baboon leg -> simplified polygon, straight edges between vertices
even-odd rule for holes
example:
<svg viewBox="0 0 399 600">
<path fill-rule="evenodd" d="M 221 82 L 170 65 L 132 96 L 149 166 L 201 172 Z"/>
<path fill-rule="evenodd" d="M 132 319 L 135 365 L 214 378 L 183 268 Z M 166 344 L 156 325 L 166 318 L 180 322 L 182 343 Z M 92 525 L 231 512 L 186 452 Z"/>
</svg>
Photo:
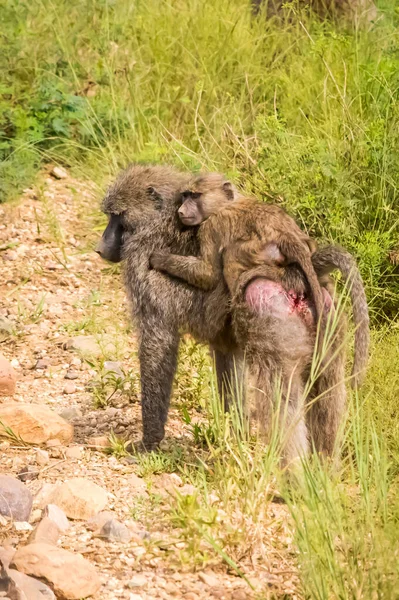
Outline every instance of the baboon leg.
<svg viewBox="0 0 399 600">
<path fill-rule="evenodd" d="M 302 399 L 298 393 L 290 395 L 286 405 L 281 407 L 280 416 L 280 426 L 283 438 L 283 451 L 282 462 L 283 466 L 288 466 L 299 458 L 304 458 L 308 455 L 309 451 L 308 431 L 305 419 Z"/>
<path fill-rule="evenodd" d="M 212 353 L 215 365 L 218 389 L 219 395 L 223 403 L 225 410 L 228 411 L 232 403 L 241 403 L 245 409 L 246 377 L 246 371 L 243 357 L 241 353 L 237 352 L 224 353 L 217 349 L 212 348 Z"/>
<path fill-rule="evenodd" d="M 331 364 L 326 367 L 315 383 L 309 401 L 309 406 L 307 410 L 306 417 L 310 433 L 311 443 L 316 451 L 321 454 L 328 457 L 332 456 L 336 447 L 339 431 L 344 419 L 346 408 L 346 394 L 344 365 L 345 361 L 345 354 L 342 349 Z"/>
<path fill-rule="evenodd" d="M 307 455 L 309 450 L 308 433 L 304 412 L 302 386 L 300 378 L 302 374 L 297 377 L 292 376 L 289 382 L 283 378 L 282 388 L 277 385 L 279 369 L 275 366 L 268 369 L 262 369 L 258 376 L 256 399 L 257 414 L 269 444 L 273 439 L 273 426 L 278 429 L 277 443 L 281 442 L 282 446 L 281 465 L 286 467 L 299 458 Z"/>
<path fill-rule="evenodd" d="M 149 323 L 144 320 L 139 349 L 139 353 L 141 380 L 141 395 L 143 430 L 143 444 L 146 450 L 151 450 L 157 447 L 164 437 L 173 381 L 176 369 L 179 343 L 179 337 L 176 327 L 166 325 L 161 329 L 158 321 Z"/>
</svg>

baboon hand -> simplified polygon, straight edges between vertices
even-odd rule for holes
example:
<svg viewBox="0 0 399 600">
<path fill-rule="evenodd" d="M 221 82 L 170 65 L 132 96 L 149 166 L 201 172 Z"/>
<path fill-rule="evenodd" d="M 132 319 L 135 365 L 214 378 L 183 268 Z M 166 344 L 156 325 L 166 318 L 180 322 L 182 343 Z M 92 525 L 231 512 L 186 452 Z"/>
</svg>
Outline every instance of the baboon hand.
<svg viewBox="0 0 399 600">
<path fill-rule="evenodd" d="M 168 253 L 164 251 L 154 251 L 150 258 L 150 264 L 153 269 L 157 270 L 161 270 L 165 268 L 166 263 L 168 255 Z"/>
</svg>

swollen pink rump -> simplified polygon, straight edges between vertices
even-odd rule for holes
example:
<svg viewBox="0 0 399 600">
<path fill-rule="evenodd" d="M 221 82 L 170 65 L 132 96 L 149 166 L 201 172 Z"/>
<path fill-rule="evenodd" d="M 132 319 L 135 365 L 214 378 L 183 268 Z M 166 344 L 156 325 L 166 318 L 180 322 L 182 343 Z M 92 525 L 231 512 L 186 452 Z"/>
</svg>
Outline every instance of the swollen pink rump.
<svg viewBox="0 0 399 600">
<path fill-rule="evenodd" d="M 256 278 L 247 285 L 245 292 L 245 301 L 254 311 L 261 316 L 269 315 L 275 318 L 285 320 L 290 317 L 298 318 L 298 316 L 309 326 L 313 325 L 315 319 L 313 305 L 301 294 L 296 293 L 292 289 L 288 292 L 283 288 L 281 284 L 271 281 L 265 278 Z"/>
</svg>

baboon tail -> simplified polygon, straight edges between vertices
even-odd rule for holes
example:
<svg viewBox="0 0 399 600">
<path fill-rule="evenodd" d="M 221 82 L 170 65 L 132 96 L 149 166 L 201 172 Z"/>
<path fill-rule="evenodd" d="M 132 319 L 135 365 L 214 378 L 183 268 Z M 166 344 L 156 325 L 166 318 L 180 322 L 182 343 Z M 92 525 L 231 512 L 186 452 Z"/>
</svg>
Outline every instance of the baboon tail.
<svg viewBox="0 0 399 600">
<path fill-rule="evenodd" d="M 355 326 L 355 345 L 354 362 L 352 370 L 352 387 L 358 387 L 362 384 L 366 372 L 369 350 L 370 339 L 369 316 L 368 306 L 363 281 L 355 261 L 351 254 L 339 247 L 330 245 L 317 251 L 312 257 L 312 261 L 318 276 L 327 274 L 337 268 L 341 271 L 350 294 L 353 313 L 353 318 Z"/>
</svg>

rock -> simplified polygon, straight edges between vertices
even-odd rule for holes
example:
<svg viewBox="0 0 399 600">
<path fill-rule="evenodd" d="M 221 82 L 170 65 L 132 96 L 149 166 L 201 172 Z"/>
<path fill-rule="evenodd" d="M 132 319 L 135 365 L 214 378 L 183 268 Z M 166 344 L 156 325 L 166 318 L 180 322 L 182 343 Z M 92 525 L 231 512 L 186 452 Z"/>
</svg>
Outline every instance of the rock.
<svg viewBox="0 0 399 600">
<path fill-rule="evenodd" d="M 0 396 L 11 396 L 15 393 L 16 387 L 16 382 L 17 378 L 14 370 L 9 361 L 0 353 Z"/>
<path fill-rule="evenodd" d="M 52 439 L 54 438 L 50 439 L 46 442 L 46 447 L 51 448 L 58 448 L 62 446 L 62 444 L 59 439 Z"/>
<path fill-rule="evenodd" d="M 242 589 L 237 589 L 233 591 L 232 596 L 231 595 L 232 600 L 247 600 L 247 593 Z"/>
<path fill-rule="evenodd" d="M 14 328 L 13 324 L 8 319 L 1 317 L 0 318 L 0 342 L 3 342 L 13 334 Z"/>
<path fill-rule="evenodd" d="M 82 446 L 73 446 L 66 449 L 65 454 L 66 458 L 71 459 L 82 459 L 84 452 Z"/>
<path fill-rule="evenodd" d="M 39 508 L 44 509 L 46 505 L 52 501 L 50 499 L 53 492 L 56 487 L 56 484 L 51 484 L 47 482 L 44 482 L 41 487 L 36 493 L 34 499 L 34 504 Z"/>
<path fill-rule="evenodd" d="M 33 529 L 32 525 L 29 523 L 25 521 L 21 521 L 23 522 L 14 522 L 14 529 L 19 532 L 30 531 L 34 530 Z"/>
<path fill-rule="evenodd" d="M 127 583 L 127 587 L 131 589 L 142 587 L 146 586 L 148 582 L 147 578 L 143 575 L 139 574 L 137 574 Z"/>
<path fill-rule="evenodd" d="M 111 445 L 107 436 L 94 436 L 87 439 L 88 445 L 94 447 L 95 449 L 102 450 L 109 447 Z"/>
<path fill-rule="evenodd" d="M 0 562 L 3 566 L 4 568 L 8 568 L 12 560 L 16 550 L 11 546 L 1 546 L 0 549 Z"/>
<path fill-rule="evenodd" d="M 134 473 L 133 473 L 129 476 L 128 481 L 128 483 L 131 488 L 133 488 L 134 492 L 141 493 L 147 490 L 147 485 L 145 481 Z"/>
<path fill-rule="evenodd" d="M 16 251 L 9 249 L 11 250 L 8 250 L 2 254 L 3 259 L 7 261 L 15 261 L 18 259 L 18 255 Z"/>
<path fill-rule="evenodd" d="M 76 386 L 77 385 L 72 382 L 67 382 L 64 387 L 63 392 L 63 393 L 67 395 L 74 394 L 76 391 L 77 390 Z"/>
<path fill-rule="evenodd" d="M 114 374 L 116 376 L 120 378 L 123 378 L 124 376 L 121 364 L 119 362 L 115 361 L 105 361 L 103 366 L 106 373 Z"/>
<path fill-rule="evenodd" d="M 36 363 L 33 368 L 35 369 L 33 370 L 43 370 L 47 369 L 50 365 L 50 359 L 48 358 L 40 358 L 42 359 L 38 359 Z"/>
<path fill-rule="evenodd" d="M 27 465 L 20 470 L 17 476 L 19 480 L 24 482 L 33 480 L 38 478 L 39 473 L 38 469 L 32 466 L 28 465 Z"/>
<path fill-rule="evenodd" d="M 108 501 L 108 496 L 106 491 L 96 484 L 83 478 L 74 478 L 62 484 L 57 485 L 53 493 L 51 502 L 61 508 L 69 518 L 87 520 L 94 515 L 104 509 Z"/>
<path fill-rule="evenodd" d="M 216 587 L 220 586 L 220 581 L 213 573 L 209 572 L 210 573 L 200 572 L 198 575 L 199 579 L 206 585 L 210 587 Z"/>
<path fill-rule="evenodd" d="M 15 521 L 28 521 L 31 512 L 33 500 L 32 494 L 24 484 L 10 476 L 0 475 L 0 514 L 6 516 L 10 517 Z"/>
<path fill-rule="evenodd" d="M 59 414 L 62 418 L 69 422 L 73 421 L 74 419 L 81 418 L 82 414 L 81 410 L 77 407 L 70 407 L 61 411 Z"/>
<path fill-rule="evenodd" d="M 139 594 L 131 593 L 129 596 L 129 600 L 143 600 L 143 597 Z"/>
<path fill-rule="evenodd" d="M 56 524 L 47 516 L 45 516 L 31 533 L 28 539 L 27 543 L 30 544 L 37 542 L 41 542 L 48 543 L 54 545 L 56 544 L 60 536 L 60 531 Z"/>
<path fill-rule="evenodd" d="M 58 506 L 54 504 L 48 504 L 44 509 L 43 514 L 49 518 L 58 528 L 61 532 L 65 532 L 70 526 L 68 519 L 64 512 Z"/>
<path fill-rule="evenodd" d="M 77 336 L 67 341 L 66 345 L 66 349 L 76 350 L 83 355 L 100 356 L 105 352 L 108 353 L 115 353 L 116 349 L 115 344 L 110 336 L 97 340 L 96 337 L 91 335 L 87 336 L 81 335 L 82 336 Z"/>
<path fill-rule="evenodd" d="M 115 519 L 111 519 L 104 524 L 99 533 L 98 536 L 109 541 L 126 543 L 130 541 L 132 536 L 128 528 L 122 523 Z"/>
<path fill-rule="evenodd" d="M 37 404 L 24 404 L 12 403 L 0 404 L 0 418 L 4 425 L 9 426 L 15 434 L 21 437 L 25 442 L 35 444 L 41 444 L 46 442 L 51 439 L 58 439 L 60 442 L 67 443 L 71 442 L 73 438 L 73 426 L 68 423 L 53 411 L 46 406 Z"/>
<path fill-rule="evenodd" d="M 68 177 L 68 172 L 67 174 L 66 170 L 61 167 L 57 166 L 54 166 L 50 173 L 54 178 L 59 179 L 64 179 Z"/>
<path fill-rule="evenodd" d="M 79 373 L 75 371 L 70 370 L 69 369 L 65 375 L 65 379 L 70 380 L 75 380 L 79 378 Z"/>
<path fill-rule="evenodd" d="M 114 513 L 107 511 L 101 511 L 95 515 L 95 516 L 88 520 L 86 524 L 86 528 L 91 531 L 99 532 L 106 523 L 111 520 L 115 517 Z"/>
<path fill-rule="evenodd" d="M 56 595 L 69 600 L 77 600 L 96 594 L 101 584 L 97 572 L 91 564 L 79 554 L 75 554 L 52 545 L 44 543 L 35 543 L 19 548 L 15 553 L 12 564 L 21 572 L 48 580 Z"/>
<path fill-rule="evenodd" d="M 30 523 L 36 523 L 41 520 L 42 516 L 42 510 L 40 509 L 33 509 L 30 516 Z"/>
<path fill-rule="evenodd" d="M 19 572 L 14 569 L 7 569 L 6 573 L 9 578 L 7 592 L 9 596 L 10 600 L 56 600 L 56 597 L 52 591 L 48 586 L 34 578 Z"/>
<path fill-rule="evenodd" d="M 36 463 L 40 466 L 44 466 L 48 464 L 50 459 L 49 457 L 49 453 L 45 450 L 41 449 L 37 449 L 35 455 L 35 459 Z"/>
</svg>

